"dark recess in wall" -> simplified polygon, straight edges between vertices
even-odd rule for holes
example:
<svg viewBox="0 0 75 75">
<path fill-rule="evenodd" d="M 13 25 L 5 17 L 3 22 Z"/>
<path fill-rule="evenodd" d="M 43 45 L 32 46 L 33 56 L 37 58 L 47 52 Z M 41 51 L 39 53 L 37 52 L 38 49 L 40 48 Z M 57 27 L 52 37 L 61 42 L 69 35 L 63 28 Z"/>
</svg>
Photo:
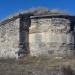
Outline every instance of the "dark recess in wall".
<svg viewBox="0 0 75 75">
<path fill-rule="evenodd" d="M 22 57 L 23 56 L 24 56 L 29 53 L 29 27 L 31 23 L 30 16 L 28 15 L 24 16 L 21 16 L 20 21 L 20 27 L 19 31 L 20 29 L 19 34 L 19 43 L 20 41 L 19 45 L 19 49 L 18 56 Z"/>
</svg>

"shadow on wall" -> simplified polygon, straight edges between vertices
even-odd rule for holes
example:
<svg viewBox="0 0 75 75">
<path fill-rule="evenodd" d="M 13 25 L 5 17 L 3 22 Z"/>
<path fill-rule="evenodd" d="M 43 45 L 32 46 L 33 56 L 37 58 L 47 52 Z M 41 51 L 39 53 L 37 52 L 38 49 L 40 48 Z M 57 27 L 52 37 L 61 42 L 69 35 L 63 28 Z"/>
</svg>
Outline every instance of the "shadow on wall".
<svg viewBox="0 0 75 75">
<path fill-rule="evenodd" d="M 20 29 L 19 34 L 19 49 L 18 56 L 21 57 L 22 57 L 29 53 L 29 27 L 31 23 L 31 21 L 29 17 L 30 16 L 22 16 L 20 19 L 20 27 L 19 31 Z"/>
<path fill-rule="evenodd" d="M 71 18 L 70 21 L 71 21 L 70 26 L 70 30 L 69 28 L 68 34 L 69 32 L 71 37 L 70 40 L 70 44 L 69 42 L 68 47 L 71 51 L 72 49 L 72 53 L 75 54 L 75 23 L 74 18 Z"/>
<path fill-rule="evenodd" d="M 71 37 L 72 42 L 72 46 L 70 46 L 72 51 L 73 49 L 74 51 L 74 55 L 75 53 L 75 22 L 73 20 L 70 25 L 70 30 L 72 38 Z"/>
<path fill-rule="evenodd" d="M 74 37 L 74 51 L 75 49 L 75 23 L 74 21 L 71 25 L 73 32 L 73 34 L 72 34 Z M 75 51 L 74 52 L 75 54 Z"/>
</svg>

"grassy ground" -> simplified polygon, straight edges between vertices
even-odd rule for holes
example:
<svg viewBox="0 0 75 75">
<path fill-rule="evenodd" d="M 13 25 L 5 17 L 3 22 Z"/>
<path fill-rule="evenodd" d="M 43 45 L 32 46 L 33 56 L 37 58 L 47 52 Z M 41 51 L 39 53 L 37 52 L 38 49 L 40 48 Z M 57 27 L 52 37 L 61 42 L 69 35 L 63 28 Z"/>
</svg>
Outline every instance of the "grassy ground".
<svg viewBox="0 0 75 75">
<path fill-rule="evenodd" d="M 62 66 L 62 65 L 66 65 L 64 66 L 69 65 L 70 65 L 74 67 L 75 67 L 74 64 L 75 66 L 75 59 L 73 58 L 65 58 L 61 59 L 49 58 L 44 57 L 46 58 L 42 57 L 44 58 L 40 57 L 37 57 L 39 58 L 33 57 L 28 56 L 26 57 L 18 60 L 12 59 L 7 59 L 5 60 L 1 59 L 0 62 L 0 75 L 43 75 L 41 74 L 46 75 L 51 75 L 47 72 L 50 72 L 52 70 L 56 70 Z"/>
</svg>

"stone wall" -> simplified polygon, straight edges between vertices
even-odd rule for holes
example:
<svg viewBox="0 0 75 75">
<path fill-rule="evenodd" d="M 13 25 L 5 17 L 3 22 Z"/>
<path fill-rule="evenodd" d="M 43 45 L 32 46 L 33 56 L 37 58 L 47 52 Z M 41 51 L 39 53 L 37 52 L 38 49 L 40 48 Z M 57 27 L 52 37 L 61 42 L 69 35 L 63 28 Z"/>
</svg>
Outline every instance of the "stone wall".
<svg viewBox="0 0 75 75">
<path fill-rule="evenodd" d="M 19 28 L 20 24 L 19 26 L 20 22 L 20 19 L 19 18 L 14 20 L 13 20 L 6 23 L 0 26 L 0 58 L 17 58 L 18 57 L 18 53 L 17 53 L 19 49 Z"/>
<path fill-rule="evenodd" d="M 56 17 L 51 15 L 49 16 L 44 16 L 46 15 L 40 16 L 39 15 L 37 19 L 37 16 L 33 16 L 33 19 L 32 17 L 31 19 L 32 15 L 31 17 L 28 13 L 28 15 L 22 14 L 24 15 L 21 15 L 15 19 L 15 18 L 9 20 L 8 18 L 8 22 L 4 22 L 0 24 L 0 57 L 13 58 L 18 58 L 20 56 L 24 56 L 29 53 L 31 54 L 29 55 L 36 56 L 43 56 L 41 55 L 48 56 L 67 56 L 72 55 L 75 53 L 74 49 L 75 51 L 75 25 L 74 18 L 73 20 L 70 16 L 66 18 L 65 16 L 63 17 L 56 16 Z"/>
<path fill-rule="evenodd" d="M 37 18 L 31 19 L 31 25 L 29 29 L 30 29 L 29 34 L 29 40 L 30 54 L 36 56 L 40 55 L 51 56 L 58 56 L 58 55 L 60 56 L 67 55 L 67 56 L 72 54 L 72 52 L 74 49 L 73 44 L 74 46 L 74 39 L 73 30 L 70 29 L 72 29 L 71 27 L 71 23 L 70 19 L 62 18 L 56 17 L 58 18 L 51 17 L 53 18 Z"/>
</svg>

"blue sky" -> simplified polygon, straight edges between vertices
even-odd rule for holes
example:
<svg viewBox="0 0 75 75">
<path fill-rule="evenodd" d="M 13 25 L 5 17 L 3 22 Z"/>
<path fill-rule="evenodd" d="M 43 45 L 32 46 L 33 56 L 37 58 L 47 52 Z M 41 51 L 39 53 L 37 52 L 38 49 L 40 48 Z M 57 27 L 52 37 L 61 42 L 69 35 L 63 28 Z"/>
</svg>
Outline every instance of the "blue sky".
<svg viewBox="0 0 75 75">
<path fill-rule="evenodd" d="M 72 15 L 75 15 L 75 0 L 0 0 L 0 20 L 1 20 L 5 18 L 10 15 L 15 13 L 18 12 L 32 8 L 41 7 L 47 7 L 49 9 L 58 9 L 66 12 Z"/>
</svg>

